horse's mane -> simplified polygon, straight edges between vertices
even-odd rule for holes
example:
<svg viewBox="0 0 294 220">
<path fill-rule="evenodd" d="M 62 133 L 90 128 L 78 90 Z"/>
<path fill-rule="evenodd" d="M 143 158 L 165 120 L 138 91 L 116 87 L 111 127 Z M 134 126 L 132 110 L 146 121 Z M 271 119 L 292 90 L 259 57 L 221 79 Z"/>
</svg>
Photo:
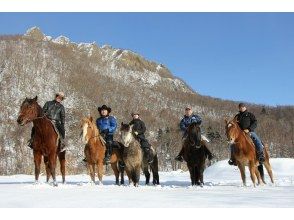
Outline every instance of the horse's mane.
<svg viewBox="0 0 294 220">
<path fill-rule="evenodd" d="M 98 141 L 96 140 L 101 140 L 100 137 L 100 133 L 95 122 L 93 120 L 91 121 L 88 117 L 87 120 L 90 124 L 91 122 L 92 127 L 94 130 L 94 137 L 93 138 L 96 143 Z"/>
<path fill-rule="evenodd" d="M 234 119 L 228 123 L 234 123 L 241 134 L 242 135 L 243 135 L 246 140 L 252 145 L 253 145 L 253 147 L 255 146 L 250 136 L 245 133 L 241 128 L 239 125 L 239 124 L 236 117 L 234 117 Z"/>
</svg>

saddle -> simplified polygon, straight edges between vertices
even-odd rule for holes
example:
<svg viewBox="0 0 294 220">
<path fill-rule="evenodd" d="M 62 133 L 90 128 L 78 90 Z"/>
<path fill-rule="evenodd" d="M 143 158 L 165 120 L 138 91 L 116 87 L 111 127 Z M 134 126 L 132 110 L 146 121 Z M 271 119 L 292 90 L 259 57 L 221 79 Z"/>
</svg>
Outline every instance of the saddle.
<svg viewBox="0 0 294 220">
<path fill-rule="evenodd" d="M 123 144 L 117 141 L 113 141 L 112 148 L 115 149 L 121 149 L 125 146 Z M 104 138 L 102 138 L 104 137 L 100 135 L 99 137 L 101 141 L 105 146 L 106 144 L 106 142 Z"/>
</svg>

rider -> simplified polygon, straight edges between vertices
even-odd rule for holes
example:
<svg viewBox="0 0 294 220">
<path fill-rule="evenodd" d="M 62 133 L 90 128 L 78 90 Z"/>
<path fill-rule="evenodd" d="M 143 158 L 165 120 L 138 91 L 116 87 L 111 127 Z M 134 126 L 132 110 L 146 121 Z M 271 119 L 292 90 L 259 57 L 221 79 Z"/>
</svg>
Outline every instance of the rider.
<svg viewBox="0 0 294 220">
<path fill-rule="evenodd" d="M 235 117 L 240 127 L 245 133 L 249 134 L 254 143 L 257 153 L 257 157 L 260 163 L 263 163 L 265 159 L 264 156 L 263 149 L 264 147 L 260 139 L 256 133 L 253 131 L 256 129 L 257 125 L 257 121 L 254 114 L 250 112 L 248 112 L 245 104 L 241 102 L 238 106 L 239 108 L 239 112 Z M 234 158 L 232 158 L 232 153 L 233 149 L 231 146 L 231 157 L 229 161 L 227 162 L 231 165 L 235 165 L 236 164 Z"/>
<path fill-rule="evenodd" d="M 63 105 L 61 103 L 65 98 L 65 96 L 63 92 L 59 92 L 55 94 L 55 99 L 51 101 L 46 102 L 43 108 L 43 112 L 55 125 L 60 135 L 60 152 L 62 152 L 66 150 L 64 141 L 65 137 L 65 109 Z M 35 130 L 33 126 L 31 134 L 31 138 L 28 143 L 28 146 L 33 149 L 33 144 L 32 146 Z"/>
<path fill-rule="evenodd" d="M 146 132 L 146 128 L 145 123 L 141 120 L 140 115 L 138 112 L 134 112 L 130 115 L 132 115 L 133 119 L 129 124 L 129 125 L 133 125 L 134 135 L 135 133 L 136 137 L 140 143 L 141 147 L 143 151 L 146 156 L 147 160 L 149 164 L 153 162 L 153 158 L 151 154 L 151 146 L 144 134 Z"/>
<path fill-rule="evenodd" d="M 187 136 L 187 130 L 188 126 L 194 122 L 198 124 L 199 126 L 202 122 L 202 120 L 199 115 L 193 114 L 192 108 L 188 106 L 188 107 L 185 108 L 185 114 L 180 123 L 180 128 L 183 134 L 183 137 L 181 138 L 185 139 Z M 183 148 L 182 148 L 179 154 L 175 158 L 175 160 L 182 162 L 183 162 Z M 214 156 L 213 155 L 207 147 L 205 144 L 206 153 L 209 160 L 212 160 Z M 202 139 L 204 139 L 207 143 L 208 141 L 208 139 L 202 135 L 201 134 Z"/>
<path fill-rule="evenodd" d="M 97 118 L 96 123 L 101 135 L 105 139 L 106 143 L 106 150 L 105 155 L 104 162 L 106 165 L 110 163 L 110 159 L 112 151 L 113 140 L 113 136 L 116 130 L 117 126 L 117 122 L 115 117 L 109 115 L 111 112 L 111 108 L 106 106 L 107 105 L 103 105 L 100 107 L 98 107 L 98 109 L 100 116 L 101 117 Z"/>
</svg>

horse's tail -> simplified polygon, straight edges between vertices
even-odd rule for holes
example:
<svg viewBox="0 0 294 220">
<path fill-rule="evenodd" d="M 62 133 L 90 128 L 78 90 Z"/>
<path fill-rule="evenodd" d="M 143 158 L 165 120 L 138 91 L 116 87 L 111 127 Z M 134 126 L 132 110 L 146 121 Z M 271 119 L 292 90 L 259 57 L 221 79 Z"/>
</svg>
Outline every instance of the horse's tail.
<svg viewBox="0 0 294 220">
<path fill-rule="evenodd" d="M 268 158 L 269 160 L 270 156 L 269 148 L 268 144 L 264 144 L 264 150 L 265 158 Z"/>
</svg>

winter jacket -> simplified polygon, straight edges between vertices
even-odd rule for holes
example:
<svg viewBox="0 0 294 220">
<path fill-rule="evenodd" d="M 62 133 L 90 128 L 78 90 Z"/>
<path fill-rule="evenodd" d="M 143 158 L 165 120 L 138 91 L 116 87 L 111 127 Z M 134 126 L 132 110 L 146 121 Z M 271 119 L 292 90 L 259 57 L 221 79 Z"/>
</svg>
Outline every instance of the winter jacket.
<svg viewBox="0 0 294 220">
<path fill-rule="evenodd" d="M 105 132 L 109 135 L 113 135 L 115 133 L 117 126 L 117 121 L 115 117 L 113 116 L 107 116 L 105 117 L 101 116 L 96 120 L 96 124 L 98 128 L 101 133 L 105 133 Z"/>
<path fill-rule="evenodd" d="M 200 116 L 196 115 L 191 115 L 190 117 L 185 115 L 182 119 L 180 123 L 180 127 L 181 131 L 185 134 L 188 127 L 188 126 L 194 122 L 200 125 L 202 122 L 202 120 Z"/>
<path fill-rule="evenodd" d="M 145 133 L 146 131 L 146 127 L 144 122 L 140 119 L 133 119 L 129 124 L 129 125 L 133 125 L 133 130 L 136 132 L 138 132 L 138 135 L 141 135 Z"/>
<path fill-rule="evenodd" d="M 49 119 L 54 120 L 64 125 L 65 121 L 65 109 L 63 105 L 55 100 L 51 101 L 46 102 L 43 108 L 44 115 L 45 113 Z"/>
<path fill-rule="evenodd" d="M 239 112 L 235 117 L 237 120 L 239 125 L 242 130 L 248 129 L 250 132 L 254 132 L 257 126 L 257 121 L 253 113 L 251 113 L 246 110 L 247 111 L 242 112 Z"/>
</svg>

